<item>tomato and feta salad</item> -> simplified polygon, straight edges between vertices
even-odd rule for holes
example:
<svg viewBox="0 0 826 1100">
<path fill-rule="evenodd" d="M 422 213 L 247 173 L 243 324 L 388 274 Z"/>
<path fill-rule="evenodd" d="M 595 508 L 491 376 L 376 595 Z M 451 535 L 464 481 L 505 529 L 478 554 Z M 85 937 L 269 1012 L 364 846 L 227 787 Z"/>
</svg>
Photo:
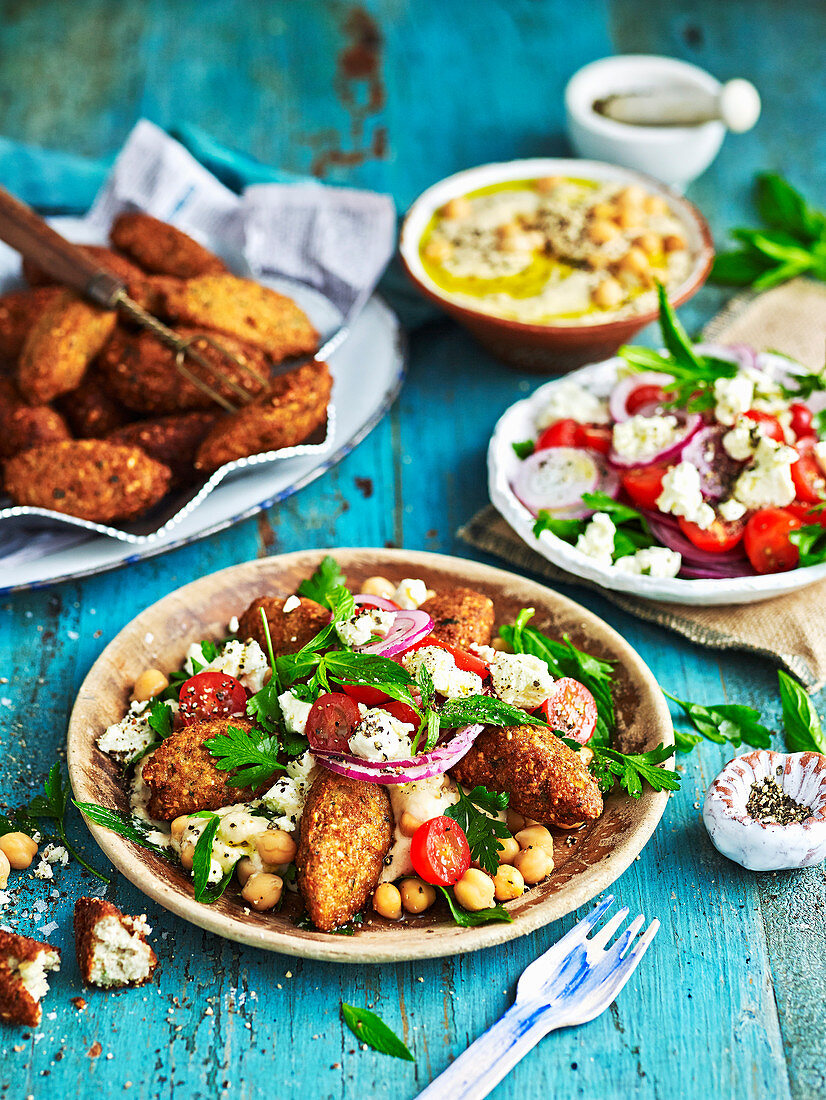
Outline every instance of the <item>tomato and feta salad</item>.
<svg viewBox="0 0 826 1100">
<path fill-rule="evenodd" d="M 521 461 L 511 485 L 516 497 L 536 516 L 534 535 L 549 531 L 604 567 L 632 574 L 666 578 L 727 578 L 778 572 L 826 560 L 826 369 L 812 373 L 777 354 L 763 354 L 744 346 L 692 345 L 661 292 L 661 323 L 666 352 L 630 347 L 620 349 L 621 364 L 612 391 L 603 398 L 586 391 L 572 379 L 557 384 L 537 417 L 535 438 L 513 446 Z"/>
<path fill-rule="evenodd" d="M 180 865 L 191 878 L 196 901 L 213 902 L 234 882 L 241 904 L 263 913 L 277 908 L 328 932 L 369 911 L 387 920 L 409 919 L 429 909 L 442 892 L 457 923 L 512 919 L 503 905 L 547 878 L 554 869 L 554 843 L 598 818 L 615 776 L 634 798 L 642 791 L 638 773 L 656 789 L 671 788 L 673 773 L 657 768 L 670 750 L 627 757 L 610 747 L 614 723 L 611 664 L 534 629 L 529 608 L 495 634 L 496 610 L 488 595 L 462 586 L 433 593 L 418 579 L 367 578 L 362 592 L 351 592 L 332 557 L 291 596 L 258 598 L 231 626 L 228 638 L 191 644 L 182 667 L 169 673 L 149 668 L 137 677 L 128 713 L 98 736 L 97 746 L 123 766 L 131 813 L 82 804 L 87 816 Z"/>
</svg>

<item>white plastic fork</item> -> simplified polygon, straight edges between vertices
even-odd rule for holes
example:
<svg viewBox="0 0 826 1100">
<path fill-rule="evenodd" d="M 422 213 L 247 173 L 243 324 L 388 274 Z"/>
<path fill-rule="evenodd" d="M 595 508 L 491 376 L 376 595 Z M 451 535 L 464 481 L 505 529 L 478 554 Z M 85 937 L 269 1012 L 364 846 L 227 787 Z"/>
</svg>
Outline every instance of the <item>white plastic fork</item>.
<svg viewBox="0 0 826 1100">
<path fill-rule="evenodd" d="M 613 895 L 608 895 L 590 914 L 580 921 L 559 941 L 527 967 L 519 978 L 514 1005 L 442 1073 L 419 1094 L 419 1100 L 482 1100 L 549 1031 L 592 1021 L 613 1002 L 636 968 L 659 928 L 659 921 L 654 919 L 632 948 L 632 943 L 645 923 L 645 917 L 640 914 L 606 951 L 606 945 L 630 912 L 626 906 L 620 909 L 597 934 L 587 937 L 614 902 Z"/>
</svg>

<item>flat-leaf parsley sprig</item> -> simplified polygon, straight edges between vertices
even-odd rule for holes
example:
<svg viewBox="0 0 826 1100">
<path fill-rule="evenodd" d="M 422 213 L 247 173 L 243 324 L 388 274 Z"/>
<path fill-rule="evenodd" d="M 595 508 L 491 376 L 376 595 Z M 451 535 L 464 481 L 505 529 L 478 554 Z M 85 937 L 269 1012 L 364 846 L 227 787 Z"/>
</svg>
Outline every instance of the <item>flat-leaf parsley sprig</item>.
<svg viewBox="0 0 826 1100">
<path fill-rule="evenodd" d="M 507 793 L 493 792 L 482 786 L 476 786 L 466 793 L 457 785 L 459 801 L 445 809 L 445 815 L 457 821 L 465 833 L 469 846 L 471 858 L 490 874 L 495 875 L 498 869 L 500 851 L 499 840 L 509 838 L 511 834 L 507 827 L 496 815 L 507 808 L 509 797 Z"/>
<path fill-rule="evenodd" d="M 613 749 L 593 745 L 590 741 L 586 747 L 592 750 L 593 757 L 587 767 L 604 793 L 610 792 L 615 781 L 634 799 L 641 797 L 643 780 L 655 791 L 677 791 L 681 781 L 678 773 L 658 767 L 675 753 L 676 746 L 659 745 L 654 749 L 640 754 L 625 754 Z M 582 749 L 582 745 L 560 733 L 560 738 L 577 753 Z"/>
</svg>

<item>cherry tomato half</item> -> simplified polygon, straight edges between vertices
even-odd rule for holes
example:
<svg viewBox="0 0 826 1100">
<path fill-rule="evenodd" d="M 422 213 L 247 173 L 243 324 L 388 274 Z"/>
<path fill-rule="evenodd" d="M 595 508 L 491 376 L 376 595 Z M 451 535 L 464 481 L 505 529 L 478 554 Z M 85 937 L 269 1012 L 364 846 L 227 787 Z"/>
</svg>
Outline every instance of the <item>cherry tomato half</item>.
<svg viewBox="0 0 826 1100">
<path fill-rule="evenodd" d="M 788 510 L 777 508 L 768 508 L 755 513 L 747 522 L 744 537 L 744 548 L 751 564 L 757 572 L 763 574 L 787 571 L 796 567 L 799 560 L 799 548 L 789 541 L 789 534 L 801 526 L 801 521 Z"/>
<path fill-rule="evenodd" d="M 576 436 L 576 445 L 606 455 L 610 452 L 612 444 L 612 429 L 606 426 L 590 424 L 580 425 Z"/>
<path fill-rule="evenodd" d="M 697 548 L 704 551 L 721 553 L 732 549 L 742 540 L 746 524 L 744 519 L 728 522 L 717 517 L 708 528 L 704 529 L 680 516 L 679 525 L 682 532 Z"/>
<path fill-rule="evenodd" d="M 349 739 L 361 716 L 356 700 L 343 693 L 333 692 L 319 695 L 309 712 L 305 732 L 312 748 L 328 752 L 345 753 L 349 751 Z"/>
<path fill-rule="evenodd" d="M 752 409 L 743 414 L 747 419 L 758 424 L 759 428 L 761 434 L 781 443 L 785 443 L 785 435 L 782 427 L 778 419 L 773 415 L 760 410 Z"/>
<path fill-rule="evenodd" d="M 466 835 L 458 823 L 446 815 L 430 819 L 418 827 L 411 840 L 410 857 L 415 871 L 423 880 L 434 885 L 453 886 L 464 874 L 470 866 L 470 852 Z"/>
<path fill-rule="evenodd" d="M 577 435 L 580 425 L 575 419 L 565 418 L 556 421 L 545 429 L 540 435 L 536 443 L 535 451 L 557 447 L 577 447 Z"/>
<path fill-rule="evenodd" d="M 569 677 L 564 677 L 555 682 L 552 693 L 539 709 L 541 714 L 549 723 L 552 730 L 558 731 L 582 744 L 586 744 L 595 731 L 597 722 L 597 705 L 590 691 L 578 681 Z"/>
<path fill-rule="evenodd" d="M 369 686 L 344 683 L 340 685 L 343 692 L 356 701 L 370 707 L 382 706 L 391 697 L 377 689 Z"/>
<path fill-rule="evenodd" d="M 795 486 L 797 500 L 808 505 L 819 503 L 826 498 L 826 478 L 823 470 L 814 452 L 815 438 L 803 438 L 798 441 L 797 447 L 800 457 L 791 467 L 792 478 Z"/>
<path fill-rule="evenodd" d="M 621 476 L 621 482 L 625 491 L 637 507 L 651 509 L 657 508 L 656 502 L 662 492 L 662 485 L 665 474 L 669 468 L 669 464 L 661 463 L 648 466 L 635 468 L 625 471 Z"/>
<path fill-rule="evenodd" d="M 789 408 L 791 415 L 791 421 L 790 426 L 796 437 L 799 440 L 803 438 L 816 438 L 816 432 L 813 427 L 813 411 L 805 404 L 796 402 L 791 404 Z"/>
<path fill-rule="evenodd" d="M 489 673 L 489 665 L 479 657 L 455 646 L 448 644 L 430 635 L 411 646 L 407 652 L 411 652 L 424 647 L 437 647 L 445 650 L 452 655 L 457 666 L 462 671 L 474 673 L 484 679 Z"/>
<path fill-rule="evenodd" d="M 405 724 L 412 725 L 416 728 L 418 728 L 420 721 L 419 717 L 410 705 L 398 700 L 392 700 L 381 705 L 382 709 L 389 713 L 399 721 Z"/>
<path fill-rule="evenodd" d="M 247 692 L 241 683 L 233 677 L 221 672 L 207 670 L 194 675 L 182 684 L 179 694 L 180 708 L 176 716 L 177 724 L 186 726 L 205 719 L 218 716 L 244 714 L 246 710 Z"/>
<path fill-rule="evenodd" d="M 648 384 L 636 387 L 630 394 L 626 402 L 626 411 L 629 416 L 633 416 L 642 409 L 646 407 L 661 404 L 666 400 L 666 391 L 656 384 Z"/>
</svg>

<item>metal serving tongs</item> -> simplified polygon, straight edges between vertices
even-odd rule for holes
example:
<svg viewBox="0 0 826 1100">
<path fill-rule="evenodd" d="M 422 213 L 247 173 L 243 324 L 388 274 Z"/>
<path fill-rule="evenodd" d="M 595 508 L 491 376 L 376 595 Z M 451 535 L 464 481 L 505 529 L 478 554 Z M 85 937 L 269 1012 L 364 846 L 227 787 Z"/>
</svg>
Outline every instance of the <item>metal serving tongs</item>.
<svg viewBox="0 0 826 1100">
<path fill-rule="evenodd" d="M 185 358 L 190 359 L 232 391 L 242 405 L 251 402 L 252 396 L 219 368 L 199 352 L 195 344 L 206 344 L 213 348 L 237 369 L 250 375 L 266 388 L 270 380 L 231 353 L 219 342 L 204 334 L 183 338 L 144 309 L 128 295 L 125 284 L 102 267 L 80 248 L 63 238 L 29 207 L 0 186 L 0 239 L 16 250 L 62 284 L 103 309 L 117 310 L 134 323 L 147 330 L 175 352 L 175 366 L 180 374 L 227 411 L 236 411 L 237 407 L 207 381 L 193 373 L 185 364 Z"/>
</svg>

